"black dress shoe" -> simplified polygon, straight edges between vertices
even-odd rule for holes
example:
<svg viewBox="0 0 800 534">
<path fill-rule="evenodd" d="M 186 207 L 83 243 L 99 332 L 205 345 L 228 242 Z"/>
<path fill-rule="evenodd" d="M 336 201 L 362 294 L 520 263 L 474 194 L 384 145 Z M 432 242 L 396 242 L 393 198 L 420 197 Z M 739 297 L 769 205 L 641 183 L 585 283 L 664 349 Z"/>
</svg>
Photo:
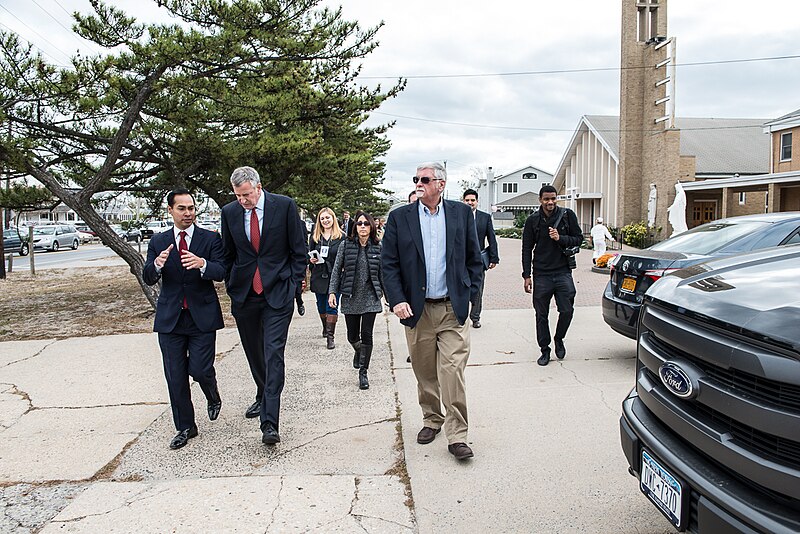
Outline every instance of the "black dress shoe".
<svg viewBox="0 0 800 534">
<path fill-rule="evenodd" d="M 456 459 L 460 461 L 465 460 L 474 456 L 473 452 L 469 446 L 465 443 L 461 442 L 459 443 L 455 443 L 448 445 L 448 451 L 455 456 Z"/>
<path fill-rule="evenodd" d="M 268 423 L 265 427 L 262 432 L 262 443 L 269 445 L 273 445 L 280 442 L 280 437 L 277 430 L 273 424 Z"/>
<path fill-rule="evenodd" d="M 549 352 L 545 353 L 542 353 L 537 362 L 539 366 L 547 366 L 550 360 L 550 356 Z"/>
<path fill-rule="evenodd" d="M 170 449 L 175 450 L 184 447 L 188 442 L 188 440 L 198 435 L 198 430 L 196 425 L 193 425 L 191 428 L 179 431 L 177 435 L 173 438 L 169 445 Z"/>
<path fill-rule="evenodd" d="M 305 308 L 303 302 L 298 302 L 297 305 L 297 310 L 299 315 L 302 316 L 305 314 Z"/>
<path fill-rule="evenodd" d="M 218 389 L 215 384 L 212 389 L 208 392 L 207 401 L 208 403 L 207 408 L 209 420 L 213 421 L 217 419 L 219 415 L 221 409 L 222 403 Z"/>
<path fill-rule="evenodd" d="M 558 359 L 561 360 L 566 356 L 566 350 L 564 345 L 563 340 L 555 340 L 554 344 L 555 348 L 555 354 Z"/>
<path fill-rule="evenodd" d="M 472 321 L 472 327 L 477 329 L 480 328 L 481 328 L 481 324 L 479 320 L 476 320 Z"/>
<path fill-rule="evenodd" d="M 216 420 L 218 418 L 221 408 L 222 404 L 221 400 L 218 402 L 213 403 L 209 402 L 208 405 L 208 412 L 209 420 L 212 421 Z"/>
<path fill-rule="evenodd" d="M 430 443 L 434 440 L 436 436 L 441 430 L 441 428 L 435 429 L 428 427 L 423 427 L 419 432 L 417 436 L 417 443 L 422 444 L 426 444 Z"/>
<path fill-rule="evenodd" d="M 256 418 L 260 416 L 261 410 L 261 400 L 256 401 L 246 410 L 245 415 L 246 418 Z"/>
</svg>

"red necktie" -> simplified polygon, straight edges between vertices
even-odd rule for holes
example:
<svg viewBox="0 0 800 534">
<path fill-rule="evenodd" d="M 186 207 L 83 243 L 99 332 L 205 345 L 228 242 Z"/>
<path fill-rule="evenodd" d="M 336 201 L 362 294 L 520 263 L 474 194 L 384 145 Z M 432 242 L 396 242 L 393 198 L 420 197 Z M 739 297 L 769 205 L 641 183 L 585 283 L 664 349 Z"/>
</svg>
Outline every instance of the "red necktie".
<svg viewBox="0 0 800 534">
<path fill-rule="evenodd" d="M 182 258 L 183 252 L 188 250 L 188 246 L 186 241 L 186 237 L 187 233 L 184 231 L 180 231 L 179 236 L 180 238 L 178 246 L 179 253 L 179 257 Z M 185 295 L 184 297 L 182 306 L 184 309 L 188 309 L 188 305 Z"/>
<path fill-rule="evenodd" d="M 250 226 L 250 240 L 254 250 L 258 253 L 260 244 L 260 232 L 258 218 L 255 208 L 251 209 Z M 263 293 L 263 286 L 258 267 L 256 265 L 252 286 L 255 293 L 259 295 Z"/>
</svg>

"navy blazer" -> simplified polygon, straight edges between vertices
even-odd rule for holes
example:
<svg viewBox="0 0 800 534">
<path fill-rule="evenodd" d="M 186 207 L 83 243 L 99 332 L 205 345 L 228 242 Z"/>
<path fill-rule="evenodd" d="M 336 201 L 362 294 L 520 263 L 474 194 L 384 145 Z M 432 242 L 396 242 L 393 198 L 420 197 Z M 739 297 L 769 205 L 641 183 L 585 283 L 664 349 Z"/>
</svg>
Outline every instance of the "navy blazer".
<svg viewBox="0 0 800 534">
<path fill-rule="evenodd" d="M 408 302 L 414 315 L 400 322 L 405 325 L 413 328 L 421 316 L 424 307 L 427 281 L 425 260 L 419 214 L 419 201 L 390 211 L 382 241 L 381 267 L 386 295 L 392 309 L 397 303 Z M 478 293 L 483 272 L 483 267 L 471 208 L 462 202 L 443 200 L 446 228 L 446 283 L 453 310 L 460 324 L 464 324 L 468 316 L 471 297 Z"/>
<path fill-rule="evenodd" d="M 157 302 L 154 326 L 154 332 L 169 333 L 174 330 L 180 314 L 185 296 L 189 311 L 198 329 L 203 332 L 211 332 L 224 327 L 221 308 L 213 281 L 223 281 L 225 273 L 222 242 L 218 234 L 195 225 L 193 234 L 188 250 L 194 254 L 206 260 L 206 269 L 202 276 L 199 269 L 185 269 L 181 264 L 178 246 L 172 228 L 152 236 L 148 246 L 147 257 L 143 272 L 143 280 L 149 285 L 154 285 L 162 278 L 162 286 Z M 154 259 L 170 245 L 175 245 L 159 274 L 156 270 Z"/>
<path fill-rule="evenodd" d="M 481 250 L 488 249 L 490 263 L 498 264 L 500 260 L 498 246 L 492 222 L 491 215 L 477 209 L 475 218 L 478 242 Z M 486 244 L 488 238 L 488 247 Z"/>
<path fill-rule="evenodd" d="M 236 200 L 228 204 L 221 210 L 221 228 L 226 274 L 226 287 L 231 300 L 239 306 L 243 305 L 252 285 L 253 278 L 258 267 L 268 305 L 274 309 L 284 308 L 293 300 L 296 290 L 304 280 L 308 257 L 305 226 L 299 216 L 294 200 L 285 196 L 261 191 L 264 196 L 264 214 L 260 236 L 259 250 L 255 251 L 247 237 L 244 225 L 244 209 Z"/>
</svg>

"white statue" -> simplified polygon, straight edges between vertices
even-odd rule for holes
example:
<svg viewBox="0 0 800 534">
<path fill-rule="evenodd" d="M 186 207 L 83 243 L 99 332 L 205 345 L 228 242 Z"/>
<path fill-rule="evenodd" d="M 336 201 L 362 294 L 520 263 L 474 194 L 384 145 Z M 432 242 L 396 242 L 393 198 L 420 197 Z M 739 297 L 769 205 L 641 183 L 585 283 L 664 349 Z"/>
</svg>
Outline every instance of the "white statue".
<svg viewBox="0 0 800 534">
<path fill-rule="evenodd" d="M 670 237 L 677 235 L 688 230 L 686 219 L 686 196 L 680 181 L 675 184 L 676 195 L 673 203 L 668 209 L 668 220 L 673 229 L 673 231 Z"/>
<path fill-rule="evenodd" d="M 657 189 L 655 184 L 651 182 L 649 196 L 647 205 L 648 225 L 651 228 L 655 226 L 656 216 Z"/>
</svg>

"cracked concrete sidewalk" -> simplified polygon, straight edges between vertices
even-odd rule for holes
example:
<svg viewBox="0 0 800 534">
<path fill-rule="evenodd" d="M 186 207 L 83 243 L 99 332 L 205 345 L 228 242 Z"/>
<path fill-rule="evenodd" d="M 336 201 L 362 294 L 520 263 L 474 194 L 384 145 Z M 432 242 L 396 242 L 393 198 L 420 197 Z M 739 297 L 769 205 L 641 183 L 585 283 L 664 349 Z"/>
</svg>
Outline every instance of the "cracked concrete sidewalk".
<svg viewBox="0 0 800 534">
<path fill-rule="evenodd" d="M 281 443 L 271 449 L 261 444 L 258 422 L 242 416 L 256 393 L 235 329 L 219 331 L 216 366 L 223 405 L 219 420 L 208 422 L 202 392 L 192 386 L 199 433 L 185 448 L 172 452 L 167 445 L 175 433 L 155 334 L 0 343 L 0 532 L 315 532 L 671 532 L 662 516 L 642 496 L 619 448 L 618 425 L 621 400 L 633 384 L 635 343 L 608 330 L 597 305 L 579 305 L 566 342 L 568 358 L 538 367 L 532 309 L 484 309 L 481 330 L 471 329 L 472 353 L 466 375 L 470 425 L 469 441 L 477 456 L 459 465 L 447 451 L 444 434 L 426 446 L 414 442 L 422 420 L 402 326 L 391 314 L 378 317 L 369 391 L 359 391 L 343 324 L 339 328 L 336 350 L 325 350 L 311 295 L 306 295 L 307 316 L 293 318 L 287 350 L 287 379 L 282 402 Z M 520 284 L 516 262 L 508 261 L 489 275 L 486 291 L 491 293 L 494 284 Z M 579 289 L 603 284 L 582 264 L 575 273 Z"/>
</svg>

